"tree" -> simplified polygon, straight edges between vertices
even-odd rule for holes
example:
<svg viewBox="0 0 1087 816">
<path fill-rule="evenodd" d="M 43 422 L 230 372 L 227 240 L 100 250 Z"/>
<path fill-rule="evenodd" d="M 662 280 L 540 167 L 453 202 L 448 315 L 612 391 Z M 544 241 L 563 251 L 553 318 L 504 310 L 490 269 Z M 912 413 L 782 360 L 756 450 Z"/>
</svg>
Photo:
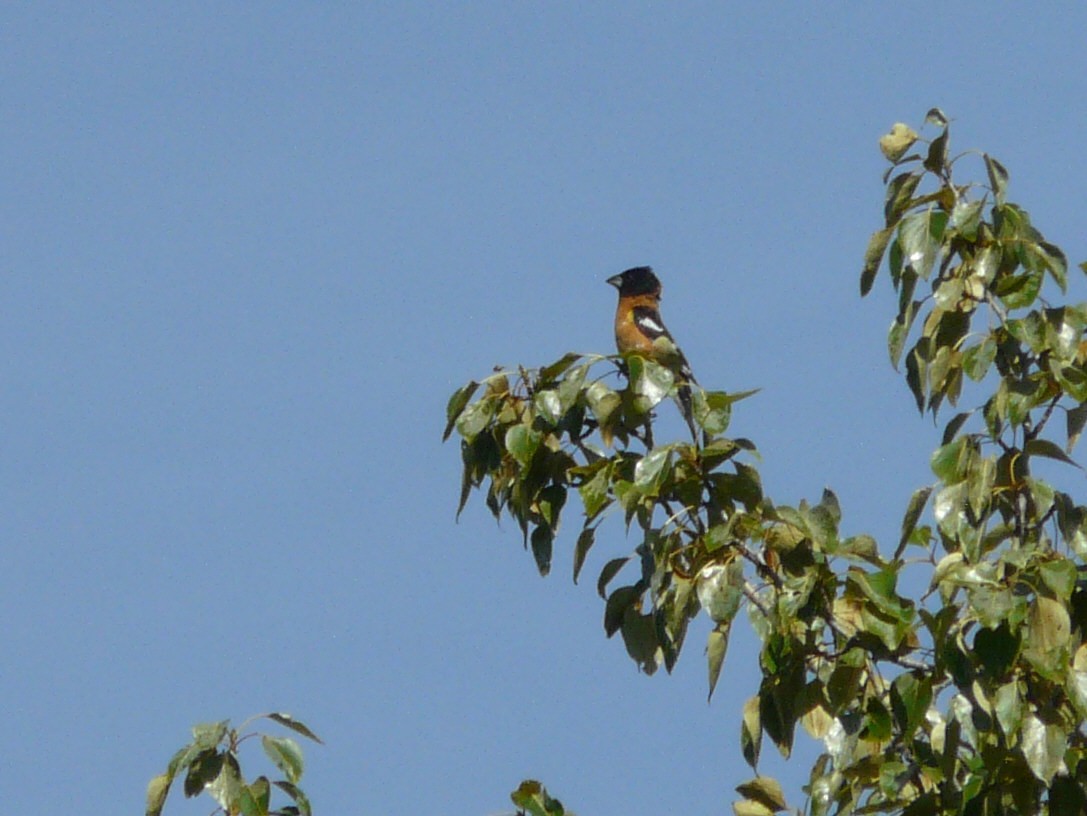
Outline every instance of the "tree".
<svg viewBox="0 0 1087 816">
<path fill-rule="evenodd" d="M 245 733 L 246 726 L 257 719 L 268 719 L 317 743 L 322 741 L 304 724 L 286 713 L 270 713 L 251 717 L 235 730 L 227 720 L 202 724 L 192 727 L 193 740 L 174 754 L 164 773 L 154 777 L 148 784 L 146 814 L 152 816 L 161 814 L 172 783 L 179 776 L 184 775 L 183 794 L 190 798 L 206 792 L 217 804 L 216 812 L 232 816 L 307 816 L 312 812 L 308 798 L 299 786 L 304 767 L 302 752 L 297 742 L 288 736 L 277 737 L 255 732 Z M 268 758 L 285 778 L 273 781 L 262 775 L 247 783 L 238 758 L 241 743 L 258 736 Z M 290 803 L 273 809 L 271 803 L 273 788 L 286 796 Z"/>
<path fill-rule="evenodd" d="M 900 123 L 879 142 L 889 163 L 882 226 L 868 241 L 860 289 L 866 295 L 884 266 L 899 301 L 887 342 L 893 367 L 904 362 L 905 381 L 920 412 L 936 418 L 955 408 L 930 459 L 935 482 L 921 486 L 908 498 L 898 541 L 882 547 L 869 535 L 840 536 L 841 511 L 833 491 L 794 507 L 775 503 L 763 489 L 751 440 L 726 437 L 733 404 L 750 395 L 695 390 L 695 416 L 703 441 L 653 443 L 653 410 L 677 389 L 670 371 L 638 357 L 569 354 L 541 368 L 501 371 L 457 390 L 448 402 L 445 436 L 460 435 L 463 475 L 458 515 L 476 489 L 495 518 L 514 518 L 542 576 L 548 574 L 562 515 L 571 493 L 581 502 L 581 527 L 572 550 L 575 582 L 609 509 L 619 510 L 637 542 L 631 555 L 606 562 L 598 577 L 607 636 L 620 635 L 630 656 L 647 673 L 677 664 L 691 619 L 704 612 L 714 624 L 707 643 L 709 694 L 718 682 L 736 615 L 745 607 L 761 643 L 759 692 L 743 706 L 741 744 L 756 777 L 738 785 L 737 814 L 770 814 L 787 808 L 778 782 L 757 774 L 763 735 L 788 758 L 798 723 L 825 746 L 806 787 L 811 813 L 993 814 L 1082 812 L 1087 806 L 1087 738 L 1081 726 L 1087 713 L 1087 508 L 1035 472 L 1042 462 L 1077 467 L 1070 454 L 1087 421 L 1087 305 L 1065 304 L 1067 260 L 1032 224 L 1026 211 L 1007 199 L 1008 173 L 996 159 L 981 153 L 986 180 L 959 184 L 952 174 L 973 152 L 950 158 L 948 119 L 934 108 L 925 120 L 937 133 L 928 141 Z M 907 563 L 928 565 L 929 591 L 917 599 L 904 596 L 898 582 Z M 625 366 L 627 387 L 613 390 L 603 377 Z"/>
</svg>

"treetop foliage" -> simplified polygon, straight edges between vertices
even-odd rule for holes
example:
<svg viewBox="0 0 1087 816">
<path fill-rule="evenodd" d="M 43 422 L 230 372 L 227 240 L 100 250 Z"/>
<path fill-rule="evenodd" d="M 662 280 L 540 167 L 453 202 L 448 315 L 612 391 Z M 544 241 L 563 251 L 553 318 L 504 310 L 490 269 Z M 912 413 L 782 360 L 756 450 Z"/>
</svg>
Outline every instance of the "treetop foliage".
<svg viewBox="0 0 1087 816">
<path fill-rule="evenodd" d="M 953 175 L 973 153 L 951 156 L 948 117 L 934 108 L 926 117 L 931 139 L 900 123 L 879 141 L 888 163 L 882 223 L 865 250 L 859 288 L 867 295 L 885 267 L 898 302 L 887 340 L 890 362 L 900 368 L 917 409 L 936 418 L 953 408 L 930 460 L 934 479 L 905 497 L 900 536 L 883 547 L 870 536 L 841 533 L 842 511 L 832 490 L 795 506 L 775 503 L 763 487 L 754 442 L 728 435 L 734 405 L 752 394 L 695 389 L 695 416 L 703 440 L 655 443 L 653 413 L 677 389 L 670 370 L 637 356 L 567 354 L 548 366 L 497 371 L 456 391 L 449 400 L 444 438 L 459 436 L 463 473 L 458 515 L 476 490 L 493 516 L 515 520 L 542 576 L 549 573 L 568 499 L 579 500 L 570 571 L 577 581 L 604 525 L 617 513 L 635 544 L 630 553 L 606 560 L 597 577 L 606 636 L 619 634 L 631 658 L 646 673 L 676 665 L 692 619 L 704 613 L 711 627 L 705 649 L 711 696 L 723 669 L 731 628 L 744 608 L 761 643 L 759 691 L 743 705 L 740 740 L 743 756 L 756 773 L 764 736 L 788 758 L 798 724 L 824 745 L 806 787 L 811 813 L 983 814 L 1013 812 L 1080 813 L 1087 805 L 1087 745 L 1081 725 L 1087 713 L 1087 581 L 1087 508 L 1033 471 L 1039 459 L 1078 468 L 1071 453 L 1087 421 L 1087 305 L 1064 303 L 1069 271 L 1065 254 L 1032 225 L 1028 212 L 1008 199 L 1009 173 L 995 157 L 979 154 L 985 177 L 960 183 Z M 778 782 L 758 775 L 738 787 L 737 814 L 770 814 L 787 808 Z M 908 565 L 928 567 L 928 592 L 916 599 L 904 595 L 899 582 Z"/>
<path fill-rule="evenodd" d="M 146 816 L 160 816 L 174 780 L 183 775 L 183 793 L 188 799 L 206 792 L 217 804 L 216 812 L 232 816 L 311 816 L 312 809 L 308 798 L 299 786 L 304 767 L 302 751 L 297 742 L 289 736 L 278 736 L 244 731 L 250 722 L 265 718 L 317 743 L 322 742 L 305 724 L 286 713 L 276 712 L 252 717 L 235 730 L 228 720 L 200 724 L 192 728 L 193 740 L 174 754 L 165 772 L 152 778 L 147 789 Z M 267 757 L 284 778 L 271 781 L 263 774 L 246 783 L 239 760 L 239 747 L 247 740 L 258 737 Z M 272 808 L 272 794 L 276 790 L 287 799 L 287 804 Z"/>
</svg>

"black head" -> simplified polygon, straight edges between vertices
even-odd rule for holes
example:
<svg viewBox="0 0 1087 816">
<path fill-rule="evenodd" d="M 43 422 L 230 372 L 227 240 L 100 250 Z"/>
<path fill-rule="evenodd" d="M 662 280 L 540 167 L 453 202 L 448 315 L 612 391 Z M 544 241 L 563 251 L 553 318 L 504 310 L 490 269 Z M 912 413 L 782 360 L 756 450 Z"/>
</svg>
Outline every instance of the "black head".
<svg viewBox="0 0 1087 816">
<path fill-rule="evenodd" d="M 608 278 L 606 282 L 616 287 L 621 295 L 629 296 L 642 295 L 654 295 L 659 297 L 662 290 L 661 283 L 653 272 L 651 267 L 646 266 L 632 268 L 612 277 Z"/>
</svg>

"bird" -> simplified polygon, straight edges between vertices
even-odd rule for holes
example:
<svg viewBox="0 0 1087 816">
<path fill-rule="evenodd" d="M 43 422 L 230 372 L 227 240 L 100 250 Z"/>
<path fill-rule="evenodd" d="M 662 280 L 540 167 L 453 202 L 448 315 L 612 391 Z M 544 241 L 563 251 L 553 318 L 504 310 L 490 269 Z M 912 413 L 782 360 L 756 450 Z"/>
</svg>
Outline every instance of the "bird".
<svg viewBox="0 0 1087 816">
<path fill-rule="evenodd" d="M 635 353 L 663 365 L 673 373 L 677 386 L 677 398 L 682 414 L 696 442 L 698 437 L 693 416 L 692 384 L 697 385 L 697 381 L 685 356 L 664 324 L 659 307 L 662 291 L 662 284 L 649 265 L 631 268 L 609 278 L 605 281 L 616 288 L 619 296 L 614 324 L 616 345 L 620 354 Z"/>
</svg>

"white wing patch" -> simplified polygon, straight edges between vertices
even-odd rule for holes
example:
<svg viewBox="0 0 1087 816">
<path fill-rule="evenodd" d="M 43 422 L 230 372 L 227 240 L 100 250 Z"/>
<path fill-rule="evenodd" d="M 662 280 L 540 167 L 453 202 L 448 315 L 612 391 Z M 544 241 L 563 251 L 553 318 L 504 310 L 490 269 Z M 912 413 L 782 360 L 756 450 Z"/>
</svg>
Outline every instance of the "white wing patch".
<svg viewBox="0 0 1087 816">
<path fill-rule="evenodd" d="M 665 327 L 648 315 L 639 315 L 637 319 L 638 324 L 643 330 L 652 335 L 660 335 L 665 333 Z"/>
</svg>

